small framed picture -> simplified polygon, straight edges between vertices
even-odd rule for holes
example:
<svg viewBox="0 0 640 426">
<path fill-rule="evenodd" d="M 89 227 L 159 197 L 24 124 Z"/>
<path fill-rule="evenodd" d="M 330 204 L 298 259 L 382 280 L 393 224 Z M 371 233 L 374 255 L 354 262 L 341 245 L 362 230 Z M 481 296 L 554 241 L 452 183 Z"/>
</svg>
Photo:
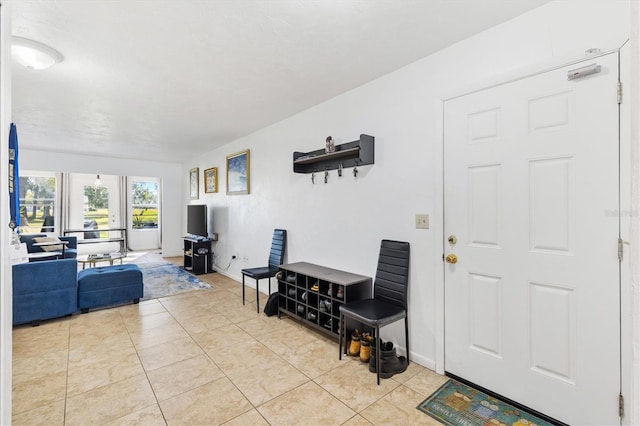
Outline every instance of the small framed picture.
<svg viewBox="0 0 640 426">
<path fill-rule="evenodd" d="M 192 168 L 190 171 L 189 177 L 190 187 L 190 198 L 193 199 L 198 199 L 199 197 L 199 179 L 198 181 L 199 175 L 199 168 Z"/>
<path fill-rule="evenodd" d="M 240 194 L 250 194 L 250 154 L 249 150 L 245 150 L 226 157 L 227 165 L 227 194 L 231 195 Z"/>
<path fill-rule="evenodd" d="M 204 177 L 205 193 L 218 193 L 218 186 L 217 167 L 212 168 L 206 169 L 204 171 Z"/>
</svg>

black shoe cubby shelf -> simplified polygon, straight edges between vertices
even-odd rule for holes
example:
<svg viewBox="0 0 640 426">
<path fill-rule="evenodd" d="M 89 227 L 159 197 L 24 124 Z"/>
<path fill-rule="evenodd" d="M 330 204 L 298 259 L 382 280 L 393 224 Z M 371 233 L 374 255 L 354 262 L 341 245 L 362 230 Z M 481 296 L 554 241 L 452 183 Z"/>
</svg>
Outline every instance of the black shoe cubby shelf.
<svg viewBox="0 0 640 426">
<path fill-rule="evenodd" d="M 373 164 L 375 159 L 374 137 L 366 134 L 361 134 L 359 140 L 336 145 L 334 152 L 327 152 L 323 149 L 307 152 L 293 152 L 293 171 L 296 173 L 307 173 L 320 172 L 339 169 L 343 168 L 356 167 Z"/>
<path fill-rule="evenodd" d="M 280 266 L 280 276 L 278 280 L 279 304 L 279 315 L 284 314 L 298 319 L 307 325 L 336 339 L 338 338 L 339 316 L 339 305 L 371 297 L 371 278 L 325 267 L 305 262 L 299 262 Z"/>
</svg>

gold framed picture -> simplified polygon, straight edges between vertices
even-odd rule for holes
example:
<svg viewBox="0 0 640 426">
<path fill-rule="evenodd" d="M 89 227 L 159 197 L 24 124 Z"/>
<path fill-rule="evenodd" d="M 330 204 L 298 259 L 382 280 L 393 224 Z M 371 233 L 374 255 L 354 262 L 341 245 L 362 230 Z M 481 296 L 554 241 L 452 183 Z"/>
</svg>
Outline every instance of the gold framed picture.
<svg viewBox="0 0 640 426">
<path fill-rule="evenodd" d="M 218 193 L 218 186 L 217 167 L 212 167 L 204 170 L 204 177 L 205 193 Z"/>
<path fill-rule="evenodd" d="M 231 195 L 242 194 L 250 194 L 250 152 L 248 149 L 225 157 L 227 164 L 226 170 L 227 194 Z"/>
<path fill-rule="evenodd" d="M 190 187 L 190 198 L 193 199 L 198 199 L 199 197 L 199 168 L 192 168 L 190 171 L 189 177 Z"/>
</svg>

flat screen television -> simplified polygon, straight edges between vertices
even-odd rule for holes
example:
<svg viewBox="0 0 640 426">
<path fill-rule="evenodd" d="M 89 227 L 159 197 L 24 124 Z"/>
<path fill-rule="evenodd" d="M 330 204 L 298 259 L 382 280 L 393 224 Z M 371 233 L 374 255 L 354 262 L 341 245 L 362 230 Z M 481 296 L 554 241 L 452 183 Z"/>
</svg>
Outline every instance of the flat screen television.
<svg viewBox="0 0 640 426">
<path fill-rule="evenodd" d="M 190 235 L 206 237 L 208 236 L 207 227 L 207 205 L 187 205 L 187 233 Z"/>
</svg>

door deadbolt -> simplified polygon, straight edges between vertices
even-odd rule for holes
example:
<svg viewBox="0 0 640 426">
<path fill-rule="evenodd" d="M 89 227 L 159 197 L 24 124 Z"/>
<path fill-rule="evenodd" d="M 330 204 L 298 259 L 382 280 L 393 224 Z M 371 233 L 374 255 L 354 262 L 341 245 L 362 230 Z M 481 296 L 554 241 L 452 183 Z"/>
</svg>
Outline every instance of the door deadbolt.
<svg viewBox="0 0 640 426">
<path fill-rule="evenodd" d="M 448 242 L 453 245 L 457 243 L 457 237 L 454 235 L 450 235 L 448 238 Z"/>
<path fill-rule="evenodd" d="M 456 264 L 458 260 L 457 256 L 454 254 L 448 254 L 445 259 L 447 263 L 454 264 Z"/>
</svg>

